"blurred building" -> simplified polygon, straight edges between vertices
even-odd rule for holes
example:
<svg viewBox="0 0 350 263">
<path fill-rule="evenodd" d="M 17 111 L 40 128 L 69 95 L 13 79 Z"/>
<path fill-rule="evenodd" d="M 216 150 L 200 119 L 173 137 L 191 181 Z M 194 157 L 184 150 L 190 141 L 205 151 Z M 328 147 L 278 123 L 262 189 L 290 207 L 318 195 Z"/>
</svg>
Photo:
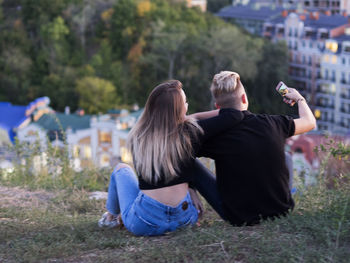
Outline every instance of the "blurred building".
<svg viewBox="0 0 350 263">
<path fill-rule="evenodd" d="M 350 34 L 331 38 L 326 41 L 325 45 L 325 49 L 322 55 L 321 64 L 321 76 L 317 81 L 316 104 L 315 109 L 319 119 L 318 124 L 320 129 L 333 131 L 334 133 L 349 134 L 350 130 Z"/>
<path fill-rule="evenodd" d="M 348 0 L 275 0 L 275 4 L 278 5 L 286 7 L 294 7 L 299 9 L 300 10 L 314 11 L 329 12 L 329 14 L 342 14 L 347 13 L 345 14 L 350 15 L 350 1 Z"/>
<path fill-rule="evenodd" d="M 341 15 L 327 15 L 317 12 L 310 13 L 283 13 L 281 17 L 269 21 L 264 24 L 263 36 L 270 39 L 275 42 L 282 40 L 286 42 L 289 50 L 289 75 L 293 81 L 297 89 L 305 96 L 314 112 L 317 119 L 318 129 L 332 132 L 345 134 L 349 132 L 350 124 L 349 105 L 350 57 L 350 53 L 348 49 L 350 37 L 350 27 L 349 18 Z"/>
<path fill-rule="evenodd" d="M 42 97 L 37 99 L 25 106 L 19 105 L 14 105 L 9 102 L 0 102 L 0 128 L 2 135 L 3 140 L 6 140 L 6 136 L 11 142 L 14 142 L 18 130 L 23 128 L 27 126 L 32 120 L 36 120 L 40 118 L 43 114 L 47 113 L 52 112 L 52 109 L 48 107 L 50 101 L 48 97 Z"/>
<path fill-rule="evenodd" d="M 256 7 L 266 6 L 267 7 L 280 7 L 286 10 L 297 11 L 303 11 L 312 12 L 317 11 L 325 13 L 329 15 L 333 14 L 350 15 L 350 0 L 233 0 L 232 3 L 233 6 L 242 5 L 248 5 Z"/>
<path fill-rule="evenodd" d="M 95 165 L 99 167 L 109 167 L 114 165 L 121 161 L 131 163 L 131 158 L 126 148 L 126 141 L 128 132 L 134 125 L 142 113 L 142 109 L 131 113 L 125 110 L 112 110 L 110 114 L 95 116 L 74 113 L 72 114 L 68 111 L 65 113 L 58 113 L 46 114 L 36 121 L 31 123 L 18 131 L 18 140 L 22 143 L 32 144 L 39 141 L 43 149 L 47 149 L 48 139 L 53 146 L 61 148 L 67 145 L 70 154 L 71 160 L 77 170 L 91 165 Z"/>
<path fill-rule="evenodd" d="M 236 24 L 240 26 L 249 32 L 249 33 L 257 35 L 261 35 L 263 31 L 264 23 L 273 19 L 280 17 L 283 10 L 282 8 L 278 8 L 271 6 L 249 5 L 238 5 L 236 6 L 229 6 L 224 8 L 219 11 L 216 15 L 228 22 Z"/>
<path fill-rule="evenodd" d="M 350 52 L 349 48 L 350 42 L 350 18 L 344 13 L 331 15 L 331 12 L 310 11 L 312 7 L 307 10 L 294 8 L 285 9 L 281 7 L 284 2 L 276 2 L 275 6 L 266 7 L 266 1 L 240 1 L 239 5 L 228 6 L 220 10 L 217 15 L 225 20 L 239 25 L 249 32 L 269 39 L 274 42 L 285 41 L 289 51 L 289 75 L 294 85 L 308 101 L 318 120 L 318 130 L 344 134 L 350 133 Z M 348 2 L 342 1 L 343 5 Z"/>
</svg>

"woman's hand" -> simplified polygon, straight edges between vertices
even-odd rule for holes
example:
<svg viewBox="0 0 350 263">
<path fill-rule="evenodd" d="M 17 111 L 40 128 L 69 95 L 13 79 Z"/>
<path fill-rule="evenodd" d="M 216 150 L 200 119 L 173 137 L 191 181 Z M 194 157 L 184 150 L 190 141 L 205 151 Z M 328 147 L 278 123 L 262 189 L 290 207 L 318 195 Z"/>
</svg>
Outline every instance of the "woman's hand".
<svg viewBox="0 0 350 263">
<path fill-rule="evenodd" d="M 197 209 L 199 218 L 203 215 L 204 209 L 204 207 L 198 195 L 197 191 L 191 188 L 189 188 L 189 192 L 193 203 L 196 208 Z"/>
</svg>

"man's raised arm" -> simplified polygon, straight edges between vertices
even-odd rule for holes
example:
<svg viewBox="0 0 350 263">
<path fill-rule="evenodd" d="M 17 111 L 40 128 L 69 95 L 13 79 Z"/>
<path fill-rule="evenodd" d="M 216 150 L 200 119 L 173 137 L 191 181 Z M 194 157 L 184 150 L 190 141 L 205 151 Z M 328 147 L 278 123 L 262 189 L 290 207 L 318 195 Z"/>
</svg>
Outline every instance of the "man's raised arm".
<svg viewBox="0 0 350 263">
<path fill-rule="evenodd" d="M 304 133 L 309 131 L 315 128 L 316 126 L 316 120 L 306 101 L 302 96 L 296 89 L 292 88 L 288 88 L 288 92 L 285 96 L 285 97 L 284 101 L 289 104 L 292 104 L 292 100 L 298 104 L 298 109 L 299 117 L 298 119 L 294 119 L 295 127 L 295 131 L 294 135 L 296 135 Z"/>
</svg>

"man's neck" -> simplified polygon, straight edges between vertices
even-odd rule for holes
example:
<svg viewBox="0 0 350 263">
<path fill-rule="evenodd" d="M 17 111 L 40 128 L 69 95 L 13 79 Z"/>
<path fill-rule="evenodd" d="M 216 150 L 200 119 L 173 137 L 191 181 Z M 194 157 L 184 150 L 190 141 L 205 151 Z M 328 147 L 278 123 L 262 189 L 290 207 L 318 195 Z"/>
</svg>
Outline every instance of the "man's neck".
<svg viewBox="0 0 350 263">
<path fill-rule="evenodd" d="M 244 111 L 248 110 L 248 107 L 246 105 L 242 104 L 237 106 L 227 105 L 223 106 L 219 106 L 219 108 L 232 108 L 239 111 Z"/>
</svg>

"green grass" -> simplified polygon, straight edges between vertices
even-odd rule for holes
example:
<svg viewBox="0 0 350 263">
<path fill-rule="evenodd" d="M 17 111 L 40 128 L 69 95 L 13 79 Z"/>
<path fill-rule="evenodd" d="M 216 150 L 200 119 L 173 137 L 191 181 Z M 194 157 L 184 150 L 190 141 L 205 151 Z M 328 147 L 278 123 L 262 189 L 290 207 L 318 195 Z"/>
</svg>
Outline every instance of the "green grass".
<svg viewBox="0 0 350 263">
<path fill-rule="evenodd" d="M 44 192 L 31 192 L 18 188 L 9 188 L 1 187 L 0 196 L 0 262 L 238 262 L 350 262 L 350 192 L 348 187 L 330 190 L 322 187 L 313 187 L 296 198 L 296 209 L 287 217 L 265 222 L 255 227 L 234 227 L 224 222 L 208 207 L 199 227 L 195 226 L 157 237 L 135 237 L 124 229 L 102 230 L 97 227 L 97 221 L 104 210 L 104 201 L 89 200 L 87 191 L 75 189 L 50 193 Z M 9 195 L 18 192 L 18 197 Z"/>
<path fill-rule="evenodd" d="M 91 168 L 79 173 L 75 172 L 70 166 L 67 151 L 61 152 L 52 147 L 48 149 L 47 165 L 41 170 L 35 171 L 34 159 L 41 152 L 35 144 L 28 150 L 17 144 L 15 150 L 19 159 L 23 157 L 25 161 L 15 165 L 14 171 L 10 174 L 0 171 L 0 262 L 233 262 L 237 263 L 254 262 L 350 262 L 350 168 L 348 158 L 350 149 L 328 143 L 321 152 L 327 155 L 322 163 L 318 175 L 320 184 L 307 189 L 299 189 L 303 194 L 295 196 L 296 206 L 294 211 L 288 216 L 251 227 L 233 227 L 219 218 L 206 203 L 207 210 L 200 222 L 200 226 L 194 226 L 156 237 L 135 237 L 125 229 L 102 230 L 97 227 L 97 222 L 104 210 L 105 201 L 97 201 L 88 199 L 88 191 L 97 190 L 106 190 L 111 170 L 102 170 Z M 331 155 L 336 158 L 330 160 Z M 56 169 L 59 165 L 63 169 Z"/>
</svg>

